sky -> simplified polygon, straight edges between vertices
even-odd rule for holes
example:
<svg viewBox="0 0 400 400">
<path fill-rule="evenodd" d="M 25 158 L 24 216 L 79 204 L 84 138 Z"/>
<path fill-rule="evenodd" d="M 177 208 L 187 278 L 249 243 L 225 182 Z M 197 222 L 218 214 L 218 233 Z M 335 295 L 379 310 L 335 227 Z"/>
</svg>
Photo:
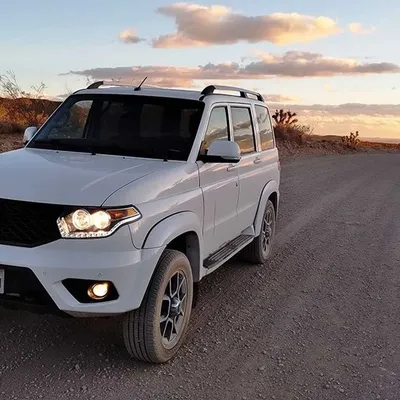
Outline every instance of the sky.
<svg viewBox="0 0 400 400">
<path fill-rule="evenodd" d="M 3 18 L 0 27 L 0 75 L 11 69 L 24 89 L 29 90 L 30 86 L 45 82 L 47 96 L 56 97 L 83 87 L 94 80 L 111 79 L 134 84 L 148 76 L 147 84 L 165 87 L 177 87 L 202 89 L 207 84 L 216 83 L 240 86 L 261 92 L 272 109 L 281 108 L 297 111 L 300 123 L 311 124 L 315 133 L 344 135 L 357 129 L 362 137 L 400 138 L 400 53 L 397 49 L 396 38 L 400 37 L 400 3 L 396 0 L 386 0 L 383 8 L 381 0 L 365 0 L 361 3 L 338 0 L 330 3 L 314 0 L 272 2 L 263 0 L 224 0 L 185 2 L 158 0 L 139 1 L 71 0 L 64 2 L 49 0 L 37 0 L 30 2 L 23 0 L 0 0 L 0 8 L 8 18 Z"/>
</svg>

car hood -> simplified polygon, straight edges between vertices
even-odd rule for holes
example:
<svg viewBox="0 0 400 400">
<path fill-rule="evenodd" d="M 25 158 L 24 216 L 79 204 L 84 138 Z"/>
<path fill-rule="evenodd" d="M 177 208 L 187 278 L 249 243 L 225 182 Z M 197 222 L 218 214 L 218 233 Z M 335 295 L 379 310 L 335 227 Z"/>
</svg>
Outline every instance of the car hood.
<svg viewBox="0 0 400 400">
<path fill-rule="evenodd" d="M 172 167 L 175 163 L 130 157 L 115 156 L 50 150 L 32 149 L 25 148 L 5 153 L 0 155 L 0 198 L 57 204 L 84 206 L 100 206 L 111 195 L 120 188 L 141 178 Z"/>
</svg>

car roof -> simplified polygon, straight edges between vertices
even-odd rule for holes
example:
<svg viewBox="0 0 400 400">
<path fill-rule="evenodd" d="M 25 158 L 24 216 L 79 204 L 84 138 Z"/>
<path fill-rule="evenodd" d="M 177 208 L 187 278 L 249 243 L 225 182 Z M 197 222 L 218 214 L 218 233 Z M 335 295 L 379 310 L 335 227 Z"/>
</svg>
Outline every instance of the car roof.
<svg viewBox="0 0 400 400">
<path fill-rule="evenodd" d="M 74 93 L 83 94 L 102 94 L 125 95 L 150 96 L 158 97 L 179 98 L 181 99 L 198 100 L 202 96 L 200 91 L 187 90 L 181 89 L 168 89 L 149 87 L 143 87 L 137 91 L 132 87 L 103 87 L 105 88 L 89 89 L 83 89 Z"/>
<path fill-rule="evenodd" d="M 258 93 L 239 88 L 224 86 L 211 85 L 200 91 L 184 89 L 170 89 L 145 86 L 138 88 L 131 86 L 116 85 L 110 86 L 102 86 L 99 81 L 98 83 L 91 85 L 87 88 L 76 91 L 74 94 L 84 95 L 85 94 L 99 94 L 122 95 L 146 96 L 183 99 L 199 101 L 205 101 L 206 98 L 210 103 L 223 102 L 248 103 L 252 102 L 265 105 L 263 97 Z M 236 91 L 240 93 L 240 95 L 236 95 L 221 93 L 215 93 L 216 90 L 229 91 Z M 258 98 L 248 97 L 248 94 Z"/>
</svg>

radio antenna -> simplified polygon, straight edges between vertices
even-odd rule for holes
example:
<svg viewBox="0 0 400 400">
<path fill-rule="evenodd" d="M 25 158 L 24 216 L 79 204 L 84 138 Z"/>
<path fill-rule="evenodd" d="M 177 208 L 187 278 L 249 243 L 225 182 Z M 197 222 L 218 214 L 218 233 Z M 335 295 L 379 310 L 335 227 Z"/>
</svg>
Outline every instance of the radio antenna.
<svg viewBox="0 0 400 400">
<path fill-rule="evenodd" d="M 139 86 L 134 89 L 136 91 L 140 91 L 141 89 L 141 87 L 146 80 L 147 80 L 147 75 L 142 81 Z"/>
</svg>

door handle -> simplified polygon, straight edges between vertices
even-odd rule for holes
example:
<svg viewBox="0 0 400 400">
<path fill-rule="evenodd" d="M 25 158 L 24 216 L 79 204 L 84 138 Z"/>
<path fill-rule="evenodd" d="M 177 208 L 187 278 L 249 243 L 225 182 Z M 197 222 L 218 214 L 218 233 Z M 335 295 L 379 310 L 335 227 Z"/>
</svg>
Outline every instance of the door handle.
<svg viewBox="0 0 400 400">
<path fill-rule="evenodd" d="M 253 162 L 254 164 L 258 164 L 262 162 L 262 159 L 260 157 L 256 157 Z"/>
<path fill-rule="evenodd" d="M 227 166 L 227 171 L 230 172 L 236 169 L 236 165 L 232 165 L 228 167 Z"/>
</svg>

